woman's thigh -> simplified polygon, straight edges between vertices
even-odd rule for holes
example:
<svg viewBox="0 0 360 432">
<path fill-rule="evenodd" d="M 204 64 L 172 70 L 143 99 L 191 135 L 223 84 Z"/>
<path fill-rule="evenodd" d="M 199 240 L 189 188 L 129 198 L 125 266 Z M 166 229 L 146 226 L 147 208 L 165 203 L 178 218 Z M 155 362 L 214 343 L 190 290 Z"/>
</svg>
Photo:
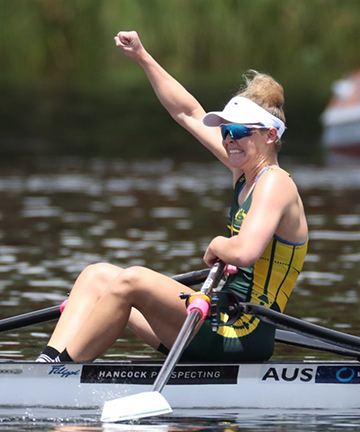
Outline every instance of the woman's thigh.
<svg viewBox="0 0 360 432">
<path fill-rule="evenodd" d="M 191 288 L 183 285 L 166 276 L 149 269 L 141 267 L 133 267 L 123 271 L 116 280 L 111 290 L 118 290 L 119 295 L 128 297 L 131 303 L 132 307 L 128 323 L 129 328 L 142 339 L 156 349 L 161 342 L 170 349 L 175 340 L 186 318 L 186 308 L 184 300 L 180 299 L 181 292 L 194 292 Z"/>
</svg>

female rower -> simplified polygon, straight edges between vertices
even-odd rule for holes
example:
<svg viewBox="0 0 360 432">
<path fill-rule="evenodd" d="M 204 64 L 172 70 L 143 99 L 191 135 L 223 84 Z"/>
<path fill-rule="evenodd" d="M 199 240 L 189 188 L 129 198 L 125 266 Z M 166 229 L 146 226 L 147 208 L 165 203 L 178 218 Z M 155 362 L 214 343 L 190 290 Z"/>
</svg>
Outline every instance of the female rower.
<svg viewBox="0 0 360 432">
<path fill-rule="evenodd" d="M 232 171 L 234 194 L 228 219 L 229 237 L 217 236 L 210 242 L 204 256 L 204 262 L 210 267 L 219 259 L 238 268 L 238 272 L 228 277 L 222 292 L 235 294 L 238 300 L 258 303 L 278 311 L 283 311 L 302 267 L 307 250 L 308 232 L 303 206 L 296 186 L 290 175 L 279 167 L 277 157 L 285 127 L 283 88 L 270 76 L 254 72 L 252 78 L 246 77 L 246 85 L 221 111 L 206 113 L 196 99 L 178 82 L 165 71 L 143 47 L 136 32 L 119 32 L 115 38 L 115 43 L 126 55 L 138 62 L 145 72 L 158 98 L 174 119 L 194 136 Z M 100 356 L 120 337 L 126 326 L 151 347 L 165 353 L 171 348 L 186 317 L 184 302 L 178 297 L 181 292 L 192 293 L 191 289 L 161 274 L 143 267 L 122 268 L 106 263 L 98 263 L 87 267 L 79 276 L 72 290 L 66 307 L 47 346 L 37 361 L 91 361 Z M 273 354 L 275 327 L 243 314 L 231 325 L 219 327 L 218 332 L 212 332 L 210 323 L 206 320 L 184 353 L 187 359 L 203 361 L 265 361 Z M 225 308 L 220 316 L 224 323 L 230 318 Z"/>
</svg>

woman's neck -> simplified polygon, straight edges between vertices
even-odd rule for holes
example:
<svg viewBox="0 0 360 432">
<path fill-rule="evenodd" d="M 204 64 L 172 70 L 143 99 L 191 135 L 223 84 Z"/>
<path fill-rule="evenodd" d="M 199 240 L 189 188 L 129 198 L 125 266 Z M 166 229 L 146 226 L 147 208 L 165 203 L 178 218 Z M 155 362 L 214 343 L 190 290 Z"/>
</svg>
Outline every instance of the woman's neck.
<svg viewBox="0 0 360 432">
<path fill-rule="evenodd" d="M 247 187 L 251 187 L 254 183 L 261 172 L 265 169 L 271 167 L 279 167 L 276 155 L 274 158 L 268 159 L 259 160 L 256 164 L 250 167 L 236 168 L 233 171 L 234 185 L 240 176 L 244 174 L 245 175 L 246 183 Z"/>
<path fill-rule="evenodd" d="M 264 169 L 272 167 L 277 167 L 278 165 L 276 158 L 271 160 L 265 161 L 260 161 L 255 165 L 248 169 L 245 168 L 243 171 L 245 175 L 246 181 L 246 183 L 250 186 L 254 183 L 259 175 Z"/>
</svg>

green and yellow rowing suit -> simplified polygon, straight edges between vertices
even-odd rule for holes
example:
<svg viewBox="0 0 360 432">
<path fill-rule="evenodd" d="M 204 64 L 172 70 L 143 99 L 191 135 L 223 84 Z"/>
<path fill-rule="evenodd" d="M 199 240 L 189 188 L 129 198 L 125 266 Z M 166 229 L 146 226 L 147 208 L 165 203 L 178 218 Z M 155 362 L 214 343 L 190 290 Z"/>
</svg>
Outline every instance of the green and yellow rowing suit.
<svg viewBox="0 0 360 432">
<path fill-rule="evenodd" d="M 240 267 L 238 272 L 228 278 L 221 292 L 231 292 L 241 301 L 260 304 L 275 310 L 283 312 L 303 265 L 307 250 L 307 242 L 300 244 L 291 243 L 274 235 L 259 260 L 254 264 L 248 267 Z M 232 325 L 220 326 L 217 333 L 211 331 L 211 322 L 206 320 L 200 330 L 184 353 L 185 357 L 193 360 L 222 361 L 263 361 L 269 359 L 273 353 L 274 343 L 275 327 L 262 321 L 251 315 L 243 315 Z M 229 215 L 228 227 L 230 236 L 237 235 L 241 228 L 242 223 L 251 206 L 253 191 L 242 205 L 238 206 L 238 197 L 245 184 L 245 177 L 243 174 L 238 180 L 235 186 L 234 196 Z M 222 322 L 226 323 L 228 318 L 226 304 L 220 316 Z M 257 179 L 266 171 L 273 168 L 266 168 L 260 174 Z"/>
</svg>

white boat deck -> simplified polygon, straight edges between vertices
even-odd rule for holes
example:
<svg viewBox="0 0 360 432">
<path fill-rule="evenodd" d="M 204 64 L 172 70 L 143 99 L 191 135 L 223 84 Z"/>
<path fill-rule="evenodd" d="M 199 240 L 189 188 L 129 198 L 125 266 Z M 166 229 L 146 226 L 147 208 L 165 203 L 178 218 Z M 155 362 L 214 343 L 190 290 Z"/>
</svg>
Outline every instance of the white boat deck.
<svg viewBox="0 0 360 432">
<path fill-rule="evenodd" d="M 240 408 L 285 409 L 336 409 L 341 410 L 359 408 L 360 394 L 360 363 L 356 361 L 341 362 L 292 361 L 273 361 L 253 364 L 192 364 L 182 363 L 176 367 L 169 382 L 165 387 L 162 393 L 174 409 L 199 408 L 216 409 Z M 68 407 L 82 409 L 101 408 L 105 401 L 149 390 L 161 367 L 162 362 L 152 361 L 119 363 L 113 362 L 99 362 L 83 364 L 50 364 L 14 361 L 0 363 L 0 407 L 12 406 L 21 407 L 52 407 L 61 408 Z"/>
</svg>

